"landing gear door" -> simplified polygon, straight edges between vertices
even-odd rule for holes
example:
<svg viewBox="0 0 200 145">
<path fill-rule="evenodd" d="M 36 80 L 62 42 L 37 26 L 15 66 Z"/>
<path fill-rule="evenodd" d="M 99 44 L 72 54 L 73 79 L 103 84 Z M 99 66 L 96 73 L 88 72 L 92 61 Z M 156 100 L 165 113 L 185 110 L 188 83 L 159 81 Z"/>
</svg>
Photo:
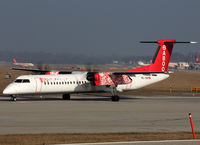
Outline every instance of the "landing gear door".
<svg viewBox="0 0 200 145">
<path fill-rule="evenodd" d="M 41 78 L 34 78 L 35 82 L 35 91 L 36 93 L 40 93 L 42 89 L 42 83 L 40 79 Z"/>
</svg>

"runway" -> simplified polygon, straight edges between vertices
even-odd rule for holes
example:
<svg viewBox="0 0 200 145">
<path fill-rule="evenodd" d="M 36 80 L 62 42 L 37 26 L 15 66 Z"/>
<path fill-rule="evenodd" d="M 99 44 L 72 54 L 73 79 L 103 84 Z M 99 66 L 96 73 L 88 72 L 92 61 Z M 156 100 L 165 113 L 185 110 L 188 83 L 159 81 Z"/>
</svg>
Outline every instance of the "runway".
<svg viewBox="0 0 200 145">
<path fill-rule="evenodd" d="M 3 97 L 0 98 L 0 134 L 11 134 L 34 133 L 90 133 L 135 132 L 174 132 L 191 131 L 189 122 L 188 113 L 192 113 L 195 129 L 198 133 L 200 125 L 200 97 L 187 96 L 189 97 L 175 96 L 172 97 L 168 96 L 122 96 L 121 102 L 111 102 L 110 98 L 98 96 L 84 95 L 73 95 L 72 100 L 68 101 L 60 100 L 60 95 L 42 100 L 38 99 L 20 99 L 16 102 L 10 102 L 9 98 Z"/>
<path fill-rule="evenodd" d="M 137 141 L 121 142 L 110 142 L 94 143 L 84 143 L 68 144 L 59 144 L 62 145 L 131 145 L 129 144 L 136 145 L 181 145 L 179 144 L 184 145 L 195 145 L 199 144 L 200 140 L 165 140 L 161 141 Z M 57 145 L 59 145 L 58 143 Z"/>
</svg>

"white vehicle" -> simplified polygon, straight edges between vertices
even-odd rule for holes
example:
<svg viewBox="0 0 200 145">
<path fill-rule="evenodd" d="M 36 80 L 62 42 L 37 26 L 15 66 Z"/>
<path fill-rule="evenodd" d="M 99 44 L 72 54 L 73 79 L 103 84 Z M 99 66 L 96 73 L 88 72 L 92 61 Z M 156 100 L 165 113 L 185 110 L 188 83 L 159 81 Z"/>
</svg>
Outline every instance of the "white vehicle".
<svg viewBox="0 0 200 145">
<path fill-rule="evenodd" d="M 74 93 L 97 92 L 111 92 L 112 96 L 112 101 L 119 101 L 119 97 L 116 92 L 128 91 L 144 87 L 151 84 L 161 81 L 169 77 L 169 74 L 167 73 L 169 61 L 174 43 L 195 43 L 193 42 L 178 42 L 175 40 L 159 40 L 157 41 L 144 41 L 140 43 L 158 43 L 159 45 L 158 49 L 153 59 L 152 63 L 146 66 L 141 67 L 126 71 L 99 72 L 83 72 L 67 74 L 49 75 L 29 75 L 19 76 L 15 81 L 10 84 L 4 89 L 3 94 L 10 95 L 12 100 L 16 100 L 16 96 L 31 94 L 31 95 L 46 94 L 63 94 L 63 100 L 70 100 L 70 94 Z"/>
</svg>

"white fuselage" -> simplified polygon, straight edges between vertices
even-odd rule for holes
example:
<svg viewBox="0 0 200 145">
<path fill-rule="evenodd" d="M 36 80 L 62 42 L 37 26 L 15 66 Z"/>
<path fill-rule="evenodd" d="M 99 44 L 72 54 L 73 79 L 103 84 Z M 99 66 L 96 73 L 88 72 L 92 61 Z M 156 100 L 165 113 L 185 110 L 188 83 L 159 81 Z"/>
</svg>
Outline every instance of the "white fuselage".
<svg viewBox="0 0 200 145">
<path fill-rule="evenodd" d="M 17 63 L 13 63 L 14 65 L 26 67 L 33 67 L 35 65 L 32 63 L 21 63 L 15 62 Z"/>
<path fill-rule="evenodd" d="M 79 74 L 48 75 L 26 75 L 18 77 L 15 81 L 10 84 L 4 89 L 3 94 L 10 95 L 37 94 L 53 94 L 53 93 L 57 94 L 74 93 L 95 92 L 106 92 L 111 91 L 111 87 L 109 86 L 96 86 L 92 85 L 92 83 L 86 79 L 87 73 L 81 73 Z M 148 74 L 150 75 L 139 74 L 131 76 L 129 77 L 132 79 L 132 83 L 119 85 L 115 89 L 120 92 L 132 90 L 147 86 L 148 85 L 158 82 L 165 79 L 169 77 L 170 76 L 168 74 L 160 73 L 157 74 Z"/>
</svg>

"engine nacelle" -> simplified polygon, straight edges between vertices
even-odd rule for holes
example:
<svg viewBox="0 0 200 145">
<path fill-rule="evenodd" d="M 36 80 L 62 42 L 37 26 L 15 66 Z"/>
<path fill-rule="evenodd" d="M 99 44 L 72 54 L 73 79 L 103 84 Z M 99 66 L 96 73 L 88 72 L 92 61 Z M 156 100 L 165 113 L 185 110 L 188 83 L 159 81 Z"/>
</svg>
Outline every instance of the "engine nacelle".
<svg viewBox="0 0 200 145">
<path fill-rule="evenodd" d="M 87 80 L 91 82 L 92 82 L 92 84 L 97 86 L 104 85 L 112 85 L 127 84 L 131 83 L 132 81 L 128 75 L 113 75 L 109 73 L 111 72 L 102 72 L 98 73 L 94 72 L 89 72 L 87 75 Z"/>
</svg>

